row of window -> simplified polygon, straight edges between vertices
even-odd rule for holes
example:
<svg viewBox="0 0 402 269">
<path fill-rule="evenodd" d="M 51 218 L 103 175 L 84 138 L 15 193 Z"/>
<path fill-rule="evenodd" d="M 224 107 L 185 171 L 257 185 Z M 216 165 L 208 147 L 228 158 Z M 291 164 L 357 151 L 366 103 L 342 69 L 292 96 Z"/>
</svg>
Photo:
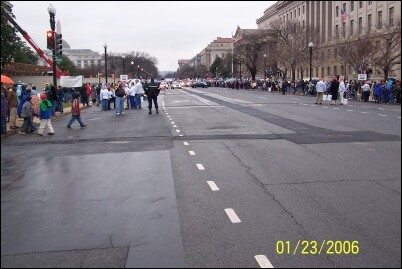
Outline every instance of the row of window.
<svg viewBox="0 0 402 269">
<path fill-rule="evenodd" d="M 354 2 L 356 1 L 350 1 L 350 11 L 354 11 L 355 9 L 355 4 Z M 339 13 L 339 9 L 338 5 L 335 9 L 335 16 L 338 17 Z M 343 3 L 342 6 L 342 10 L 346 12 L 346 3 Z M 359 8 L 363 8 L 363 3 L 364 1 L 359 1 Z M 369 5 L 370 5 L 374 2 L 372 1 L 365 1 Z"/>
<path fill-rule="evenodd" d="M 295 11 L 290 11 L 290 20 L 296 19 L 296 16 L 301 16 L 301 7 L 298 7 L 297 9 L 298 13 L 296 13 L 296 9 L 293 10 Z M 280 19 L 281 22 L 285 22 L 285 15 L 283 15 Z M 302 13 L 304 16 L 305 12 L 305 5 L 303 5 L 302 8 Z M 286 13 L 286 21 L 289 21 L 289 13 Z"/>
<path fill-rule="evenodd" d="M 81 67 L 81 62 L 83 62 L 84 66 L 84 68 L 89 66 L 88 64 L 90 63 L 90 67 L 91 66 L 95 66 L 95 60 L 89 60 L 91 61 L 86 60 L 82 61 L 81 60 L 77 60 L 77 66 L 80 67 Z M 96 61 L 98 66 L 102 65 L 101 64 L 101 60 L 98 60 Z"/>
<path fill-rule="evenodd" d="M 350 11 L 354 11 L 354 1 L 350 1 Z M 342 8 L 342 9 L 345 13 L 347 10 L 347 4 L 345 3 L 343 3 Z M 340 7 L 336 6 L 336 17 L 340 16 L 339 15 L 339 8 Z M 359 1 L 359 8 L 363 8 L 363 3 L 364 1 Z M 370 5 L 372 4 L 372 1 L 366 1 L 364 2 L 367 2 L 369 6 Z"/>
<path fill-rule="evenodd" d="M 383 27 L 383 13 L 382 11 L 378 11 L 377 16 L 377 28 L 380 29 Z M 389 26 L 393 26 L 394 24 L 394 7 L 390 7 L 392 8 L 389 8 L 389 21 L 388 19 Z M 367 17 L 367 32 L 370 32 L 372 28 L 372 14 L 368 14 Z M 360 35 L 363 31 L 363 18 L 359 16 L 358 23 L 358 32 Z M 350 35 L 354 35 L 354 21 L 355 23 L 354 19 L 350 20 Z M 342 35 L 345 39 L 346 33 L 346 22 L 342 22 Z M 335 27 L 335 33 L 336 37 L 339 37 L 339 27 L 337 24 Z"/>
</svg>

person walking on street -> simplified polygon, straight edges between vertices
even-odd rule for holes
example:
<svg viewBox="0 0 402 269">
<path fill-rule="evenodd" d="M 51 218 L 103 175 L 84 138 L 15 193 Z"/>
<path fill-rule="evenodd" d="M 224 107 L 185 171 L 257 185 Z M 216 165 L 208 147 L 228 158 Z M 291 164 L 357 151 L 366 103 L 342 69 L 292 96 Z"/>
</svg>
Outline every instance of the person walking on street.
<svg viewBox="0 0 402 269">
<path fill-rule="evenodd" d="M 41 120 L 39 128 L 38 133 L 39 136 L 43 136 L 46 126 L 48 129 L 48 135 L 52 135 L 54 134 L 54 130 L 51 123 L 51 109 L 52 105 L 48 99 L 47 101 L 47 95 L 43 92 L 40 96 L 42 100 L 39 105 L 40 106 L 39 111 L 39 119 Z"/>
<path fill-rule="evenodd" d="M 67 125 L 67 129 L 71 129 L 71 126 L 74 121 L 77 120 L 81 127 L 82 128 L 84 128 L 88 125 L 86 125 L 81 121 L 80 112 L 80 103 L 78 99 L 79 99 L 79 94 L 75 93 L 74 93 L 72 102 L 71 103 L 71 110 L 72 116 L 70 120 Z"/>
<path fill-rule="evenodd" d="M 323 79 L 321 76 L 319 83 L 318 81 L 316 86 L 317 96 L 315 104 L 322 104 L 323 97 L 324 93 L 326 90 L 326 86 L 324 82 L 323 83 Z"/>
<path fill-rule="evenodd" d="M 23 124 L 20 129 L 19 134 L 26 134 L 26 131 L 27 133 L 29 128 L 30 128 L 32 133 L 36 133 L 37 132 L 35 127 L 33 124 L 33 120 L 34 112 L 32 107 L 31 100 L 32 99 L 30 95 L 28 95 L 22 107 L 21 116 L 24 120 Z"/>
<path fill-rule="evenodd" d="M 54 86 L 52 85 L 50 89 L 50 92 L 48 96 L 48 100 L 50 101 L 52 105 L 51 110 L 51 116 L 53 117 L 55 114 L 55 110 L 57 105 L 57 101 L 58 99 L 56 90 Z"/>
<path fill-rule="evenodd" d="M 153 100 L 154 104 L 156 110 L 156 114 L 159 114 L 157 98 L 160 92 L 160 89 L 158 83 L 154 82 L 154 78 L 151 78 L 151 82 L 148 84 L 146 90 L 145 88 L 145 92 L 147 96 L 149 107 L 149 113 L 147 114 L 152 114 L 152 102 Z"/>
</svg>

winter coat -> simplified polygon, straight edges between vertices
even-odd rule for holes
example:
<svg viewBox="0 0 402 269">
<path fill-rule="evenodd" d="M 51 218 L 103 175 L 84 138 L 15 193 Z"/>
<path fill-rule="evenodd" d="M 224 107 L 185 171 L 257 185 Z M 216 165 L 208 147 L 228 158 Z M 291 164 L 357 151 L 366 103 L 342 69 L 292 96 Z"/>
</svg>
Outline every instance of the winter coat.
<svg viewBox="0 0 402 269">
<path fill-rule="evenodd" d="M 76 98 L 71 101 L 71 111 L 72 115 L 80 116 L 80 104 L 78 98 Z"/>
<path fill-rule="evenodd" d="M 332 100 L 337 100 L 338 98 L 338 94 L 339 82 L 337 80 L 333 80 L 330 87 L 330 92 L 332 96 Z"/>
<path fill-rule="evenodd" d="M 44 119 L 50 119 L 51 117 L 51 112 L 50 108 L 52 105 L 50 101 L 46 99 L 40 102 L 39 117 L 39 118 Z"/>
<path fill-rule="evenodd" d="M 4 93 L 1 93 L 1 117 L 3 118 L 7 118 L 8 114 L 8 110 L 9 108 L 8 103 L 7 101 Z"/>
<path fill-rule="evenodd" d="M 10 108 L 17 108 L 18 106 L 18 101 L 16 93 L 14 90 L 8 92 L 7 100 Z"/>
<path fill-rule="evenodd" d="M 154 97 L 158 96 L 160 92 L 159 85 L 159 84 L 154 82 L 150 82 L 147 86 L 147 87 L 145 91 L 146 95 L 150 97 Z"/>
<path fill-rule="evenodd" d="M 34 113 L 31 102 L 30 101 L 26 101 L 26 103 L 25 101 L 22 107 L 21 116 L 23 118 L 33 118 L 33 113 Z"/>
</svg>

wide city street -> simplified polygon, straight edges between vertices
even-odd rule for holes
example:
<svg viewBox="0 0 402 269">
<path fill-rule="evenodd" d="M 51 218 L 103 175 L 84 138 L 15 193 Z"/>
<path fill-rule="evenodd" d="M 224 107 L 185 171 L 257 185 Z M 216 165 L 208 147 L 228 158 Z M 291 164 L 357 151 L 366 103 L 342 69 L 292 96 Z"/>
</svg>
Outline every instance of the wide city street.
<svg viewBox="0 0 402 269">
<path fill-rule="evenodd" d="M 401 267 L 401 106 L 350 101 L 347 105 L 314 104 L 316 97 L 268 92 L 209 87 L 205 89 L 168 89 L 159 95 L 159 114 L 148 115 L 148 103 L 143 103 L 142 110 L 125 110 L 125 115 L 118 116 L 112 111 L 103 111 L 97 105 L 82 111 L 82 119 L 88 126 L 82 130 L 76 122 L 71 130 L 66 128 L 69 115 L 53 123 L 55 136 L 15 135 L 1 140 L 1 266 L 7 267 L 255 267 Z"/>
</svg>

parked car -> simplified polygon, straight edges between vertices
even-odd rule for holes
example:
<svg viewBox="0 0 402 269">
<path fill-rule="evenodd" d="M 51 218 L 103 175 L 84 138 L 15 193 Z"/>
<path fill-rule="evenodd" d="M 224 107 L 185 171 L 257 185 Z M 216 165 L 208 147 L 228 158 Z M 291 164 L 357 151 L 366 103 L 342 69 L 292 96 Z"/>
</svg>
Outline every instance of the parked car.
<svg viewBox="0 0 402 269">
<path fill-rule="evenodd" d="M 203 88 L 207 88 L 209 86 L 204 82 L 193 82 L 191 85 L 192 88 L 196 88 L 199 87 Z"/>
</svg>

